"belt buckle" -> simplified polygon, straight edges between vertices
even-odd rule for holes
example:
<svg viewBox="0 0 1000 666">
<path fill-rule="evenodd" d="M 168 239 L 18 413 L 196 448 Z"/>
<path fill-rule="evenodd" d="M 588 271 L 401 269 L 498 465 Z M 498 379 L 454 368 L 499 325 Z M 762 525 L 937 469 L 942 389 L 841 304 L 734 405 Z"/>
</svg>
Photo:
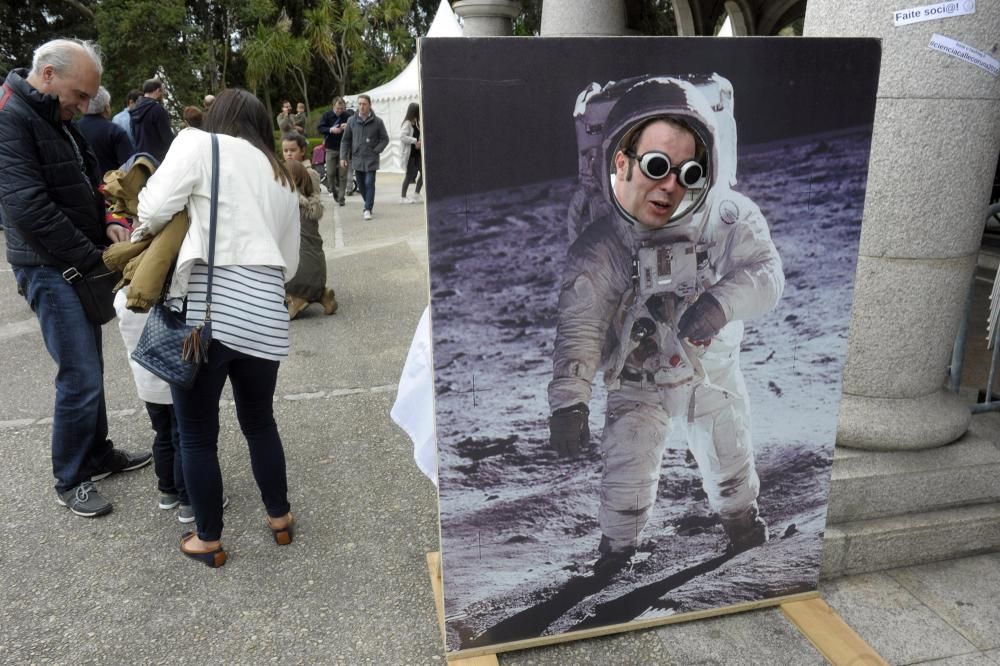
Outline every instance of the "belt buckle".
<svg viewBox="0 0 1000 666">
<path fill-rule="evenodd" d="M 62 272 L 62 276 L 65 281 L 71 285 L 80 280 L 83 276 L 76 267 L 70 267 Z"/>
</svg>

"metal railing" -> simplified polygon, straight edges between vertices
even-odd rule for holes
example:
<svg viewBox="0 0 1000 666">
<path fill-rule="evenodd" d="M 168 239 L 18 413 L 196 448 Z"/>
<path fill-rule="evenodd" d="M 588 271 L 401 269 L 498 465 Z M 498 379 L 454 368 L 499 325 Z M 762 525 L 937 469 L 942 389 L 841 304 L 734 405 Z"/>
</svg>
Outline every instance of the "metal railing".
<svg viewBox="0 0 1000 666">
<path fill-rule="evenodd" d="M 993 388 L 1000 361 L 1000 347 L 997 343 L 1000 326 L 1000 282 L 997 278 L 1000 274 L 1000 270 L 993 280 L 987 329 L 987 349 L 992 351 L 987 383 L 984 392 L 982 401 L 969 406 L 973 414 L 995 411 L 1000 411 L 1000 399 L 994 399 Z M 975 272 L 971 280 L 962 317 L 953 350 L 952 361 L 949 371 L 949 389 L 957 395 L 960 387 L 966 351 L 969 323 L 973 302 L 976 280 Z M 1000 220 L 1000 203 L 994 203 L 989 207 L 987 220 Z"/>
</svg>

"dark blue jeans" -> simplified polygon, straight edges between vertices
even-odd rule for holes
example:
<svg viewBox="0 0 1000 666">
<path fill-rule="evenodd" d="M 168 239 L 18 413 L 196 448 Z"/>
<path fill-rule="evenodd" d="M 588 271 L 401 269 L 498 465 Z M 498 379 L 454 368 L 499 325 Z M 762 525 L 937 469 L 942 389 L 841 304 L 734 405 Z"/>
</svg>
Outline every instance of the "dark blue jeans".
<svg viewBox="0 0 1000 666">
<path fill-rule="evenodd" d="M 200 539 L 211 542 L 220 539 L 223 527 L 223 486 L 218 458 L 219 400 L 227 378 L 231 383 L 239 424 L 248 444 L 252 470 L 268 515 L 279 518 L 289 512 L 285 459 L 282 445 L 273 416 L 273 397 L 280 363 L 243 354 L 214 341 L 209 346 L 207 362 L 202 366 L 191 389 L 185 390 L 172 386 L 171 391 L 179 428 L 184 482 L 193 507 Z"/>
<path fill-rule="evenodd" d="M 65 491 L 76 486 L 108 465 L 113 451 L 112 444 L 107 438 L 108 429 L 103 379 L 102 335 L 100 327 L 87 319 L 76 293 L 56 268 L 45 266 L 13 266 L 14 274 L 19 288 L 39 321 L 44 344 L 57 366 L 52 434 L 52 465 L 58 491 Z"/>
<path fill-rule="evenodd" d="M 184 482 L 179 432 L 175 413 L 172 405 L 146 402 L 145 406 L 154 432 L 154 438 L 152 449 L 154 469 L 158 480 L 158 490 L 162 493 L 177 495 L 181 504 L 190 504 Z"/>
<path fill-rule="evenodd" d="M 361 194 L 364 200 L 364 210 L 373 211 L 375 191 L 375 184 L 377 171 L 356 171 L 356 176 Z"/>
</svg>

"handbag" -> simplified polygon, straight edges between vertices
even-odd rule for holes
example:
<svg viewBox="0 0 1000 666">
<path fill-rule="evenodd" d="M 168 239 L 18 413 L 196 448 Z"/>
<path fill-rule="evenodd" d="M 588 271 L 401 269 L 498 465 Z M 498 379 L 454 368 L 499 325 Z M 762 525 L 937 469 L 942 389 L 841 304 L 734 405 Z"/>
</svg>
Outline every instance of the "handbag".
<svg viewBox="0 0 1000 666">
<path fill-rule="evenodd" d="M 217 136 L 213 133 L 211 137 L 212 147 L 212 167 L 210 229 L 205 318 L 203 324 L 191 325 L 187 324 L 183 315 L 174 311 L 161 301 L 155 304 L 151 309 L 137 345 L 131 356 L 134 361 L 167 383 L 182 389 L 190 389 L 194 383 L 201 364 L 207 360 L 207 351 L 211 338 L 211 299 L 217 219 L 219 176 L 219 149 Z"/>
<path fill-rule="evenodd" d="M 122 277 L 121 271 L 112 271 L 101 263 L 100 266 L 89 273 L 84 274 L 74 267 L 69 267 L 62 272 L 63 279 L 72 286 L 78 297 L 87 318 L 90 322 L 99 325 L 105 324 L 112 320 L 116 315 L 114 307 L 114 289 Z"/>
</svg>

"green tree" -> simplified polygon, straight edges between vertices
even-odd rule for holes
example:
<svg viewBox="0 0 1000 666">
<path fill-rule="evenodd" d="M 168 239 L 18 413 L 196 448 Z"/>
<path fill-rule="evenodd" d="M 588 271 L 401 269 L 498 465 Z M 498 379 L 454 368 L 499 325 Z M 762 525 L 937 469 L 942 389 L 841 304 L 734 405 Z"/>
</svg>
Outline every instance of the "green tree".
<svg viewBox="0 0 1000 666">
<path fill-rule="evenodd" d="M 117 108 L 129 89 L 140 86 L 145 79 L 158 78 L 164 82 L 166 94 L 164 100 L 166 108 L 176 119 L 184 105 L 199 102 L 206 86 L 200 68 L 191 64 L 199 62 L 203 54 L 198 39 L 198 33 L 188 21 L 184 0 L 102 0 L 96 7 L 95 18 L 99 36 L 98 41 L 104 54 L 104 69 L 103 84 L 111 93 Z"/>
<path fill-rule="evenodd" d="M 0 3 L 0 76 L 5 77 L 10 69 L 30 66 L 34 49 L 47 41 L 60 37 L 74 37 L 82 39 L 96 39 L 97 30 L 94 20 L 94 0 L 76 0 L 72 2 L 57 0 L 5 0 Z"/>
<path fill-rule="evenodd" d="M 244 42 L 242 52 L 246 62 L 247 84 L 256 92 L 259 87 L 265 90 L 265 101 L 270 114 L 269 84 L 279 83 L 287 78 L 291 78 L 309 109 L 307 78 L 307 74 L 311 66 L 311 54 L 306 39 L 291 34 L 291 21 L 282 12 L 275 25 L 265 25 L 263 21 L 258 24 L 255 34 Z"/>
<path fill-rule="evenodd" d="M 338 95 L 343 96 L 347 87 L 350 69 L 351 55 L 360 52 L 364 47 L 363 37 L 366 25 L 360 6 L 354 1 L 320 0 L 314 8 L 305 11 L 303 29 L 305 38 L 316 55 L 328 68 L 336 83 Z"/>
</svg>

